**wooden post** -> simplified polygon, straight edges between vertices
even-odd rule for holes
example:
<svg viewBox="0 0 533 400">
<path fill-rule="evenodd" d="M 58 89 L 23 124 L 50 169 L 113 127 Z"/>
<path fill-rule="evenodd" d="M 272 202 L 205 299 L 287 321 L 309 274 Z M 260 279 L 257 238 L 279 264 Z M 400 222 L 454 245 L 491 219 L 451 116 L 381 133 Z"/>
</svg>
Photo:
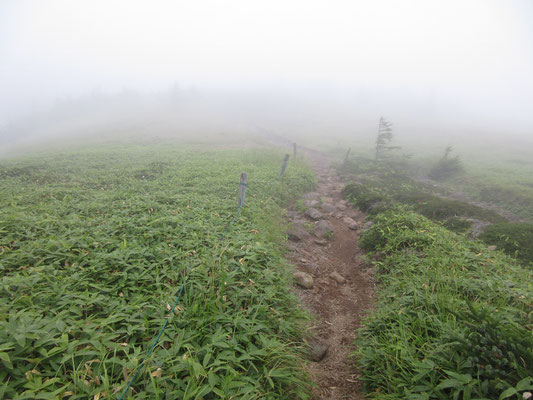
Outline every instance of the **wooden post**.
<svg viewBox="0 0 533 400">
<path fill-rule="evenodd" d="M 293 143 L 293 158 L 296 158 L 297 152 L 297 145 L 294 141 Z"/>
<path fill-rule="evenodd" d="M 351 150 L 351 148 L 349 148 L 346 153 L 344 159 L 343 163 L 346 164 L 348 160 L 349 155 Z"/>
<path fill-rule="evenodd" d="M 247 173 L 243 172 L 240 177 L 240 183 L 238 199 L 238 204 L 239 206 L 244 205 L 246 191 L 247 185 L 247 177 L 248 177 Z"/>
<path fill-rule="evenodd" d="M 284 175 L 286 168 L 289 157 L 290 157 L 289 154 L 285 154 L 282 164 L 280 172 L 278 178 L 279 179 Z"/>
</svg>

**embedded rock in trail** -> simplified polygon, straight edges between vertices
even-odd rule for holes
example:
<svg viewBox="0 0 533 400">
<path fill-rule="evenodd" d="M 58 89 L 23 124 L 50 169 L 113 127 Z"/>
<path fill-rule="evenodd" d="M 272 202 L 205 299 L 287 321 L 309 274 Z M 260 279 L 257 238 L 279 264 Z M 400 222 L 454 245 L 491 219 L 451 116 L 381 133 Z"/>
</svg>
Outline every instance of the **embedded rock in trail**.
<svg viewBox="0 0 533 400">
<path fill-rule="evenodd" d="M 318 200 L 304 200 L 304 205 L 309 208 L 312 208 L 318 206 L 320 204 Z"/>
<path fill-rule="evenodd" d="M 346 205 L 340 204 L 336 204 L 337 209 L 340 211 L 345 211 L 347 209 Z"/>
<path fill-rule="evenodd" d="M 346 217 L 344 219 L 343 217 L 343 222 L 346 224 L 349 229 L 356 230 L 358 227 L 358 223 L 354 220 L 352 218 Z"/>
<path fill-rule="evenodd" d="M 315 225 L 314 231 L 315 235 L 321 238 L 327 237 L 332 235 L 333 233 L 333 229 L 329 223 L 330 222 L 328 222 L 324 220 L 320 220 L 322 221 L 318 221 Z"/>
<path fill-rule="evenodd" d="M 333 205 L 334 201 L 334 199 L 330 197 L 323 197 L 322 199 L 323 203 L 325 203 Z"/>
<path fill-rule="evenodd" d="M 338 272 L 334 271 L 328 276 L 339 284 L 343 284 L 346 283 L 346 279 L 341 275 Z"/>
<path fill-rule="evenodd" d="M 346 216 L 352 218 L 357 218 L 359 215 L 359 213 L 355 211 L 353 211 L 347 210 L 345 213 Z"/>
<path fill-rule="evenodd" d="M 308 273 L 312 275 L 316 275 L 320 273 L 319 268 L 317 264 L 313 263 L 309 263 L 301 266 L 301 268 L 305 270 Z"/>
<path fill-rule="evenodd" d="M 323 203 L 321 207 L 323 211 L 329 213 L 333 213 L 337 211 L 336 207 L 332 204 L 328 203 Z"/>
<path fill-rule="evenodd" d="M 288 219 L 293 219 L 298 217 L 298 213 L 299 212 L 295 211 L 290 210 L 289 212 L 288 210 L 286 215 Z"/>
<path fill-rule="evenodd" d="M 288 239 L 294 241 L 299 241 L 307 239 L 310 235 L 304 227 L 300 224 L 292 224 L 288 231 L 287 230 Z"/>
<path fill-rule="evenodd" d="M 309 208 L 305 213 L 305 215 L 311 219 L 316 221 L 322 219 L 323 217 L 322 213 L 320 213 L 317 209 L 313 208 Z"/>
<path fill-rule="evenodd" d="M 313 343 L 309 343 L 310 347 L 309 356 L 310 360 L 314 362 L 319 362 L 323 360 L 327 353 L 330 345 L 317 342 L 311 342 Z"/>
<path fill-rule="evenodd" d="M 301 271 L 293 272 L 293 276 L 297 285 L 307 289 L 311 289 L 313 286 L 313 277 L 309 274 Z"/>
<path fill-rule="evenodd" d="M 328 241 L 323 239 L 316 239 L 315 238 L 314 243 L 322 246 L 326 246 L 328 243 Z"/>
</svg>

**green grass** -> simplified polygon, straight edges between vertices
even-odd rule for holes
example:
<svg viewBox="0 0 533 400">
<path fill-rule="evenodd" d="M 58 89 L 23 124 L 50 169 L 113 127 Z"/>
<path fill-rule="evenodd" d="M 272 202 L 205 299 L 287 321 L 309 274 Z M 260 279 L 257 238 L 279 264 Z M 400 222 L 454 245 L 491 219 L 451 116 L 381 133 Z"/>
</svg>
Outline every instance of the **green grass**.
<svg viewBox="0 0 533 400">
<path fill-rule="evenodd" d="M 361 210 L 374 214 L 382 211 L 396 204 L 408 205 L 415 211 L 458 232 L 465 232 L 469 224 L 464 218 L 472 218 L 494 223 L 504 222 L 505 218 L 493 211 L 462 201 L 445 198 L 433 193 L 431 187 L 414 181 L 399 169 L 401 165 L 371 162 L 367 163 L 363 160 L 356 160 L 343 166 L 342 171 L 348 179 L 352 179 L 357 181 L 346 186 L 343 192 L 344 197 L 352 200 Z"/>
<path fill-rule="evenodd" d="M 433 135 L 419 137 L 413 140 L 399 136 L 395 137 L 405 153 L 409 154 L 410 158 L 392 160 L 397 166 L 401 166 L 407 175 L 427 177 L 438 159 L 442 156 L 442 149 L 451 144 L 464 167 L 464 172 L 446 181 L 439 181 L 439 187 L 433 189 L 446 193 L 462 193 L 472 200 L 490 203 L 506 210 L 530 222 L 533 221 L 533 148 L 529 139 L 516 137 L 512 138 L 506 135 L 486 137 L 482 140 L 474 136 L 466 135 L 443 141 L 438 144 L 439 139 Z M 348 169 L 358 168 L 360 172 L 372 172 L 376 169 L 375 160 L 365 158 L 374 152 L 369 142 L 360 140 L 356 143 L 352 143 L 352 156 L 347 164 Z M 332 153 L 339 160 L 343 159 L 347 146 Z"/>
<path fill-rule="evenodd" d="M 281 185 L 274 184 L 283 154 L 264 150 L 232 150 L 194 151 L 174 145 L 138 146 L 109 146 L 8 160 L 0 163 L 0 382 L 0 398 L 19 399 L 27 398 L 58 399 L 117 398 L 143 357 L 166 317 L 168 305 L 173 303 L 182 282 L 186 286 L 176 312 L 147 365 L 134 384 L 129 397 L 139 399 L 179 398 L 184 399 L 283 399 L 306 398 L 309 386 L 302 372 L 302 326 L 305 316 L 290 291 L 288 264 L 283 260 L 284 226 L 280 218 L 282 205 L 316 183 L 305 164 L 291 162 Z M 239 175 L 243 170 L 250 174 L 246 205 L 222 242 L 218 240 L 236 210 Z"/>
<path fill-rule="evenodd" d="M 495 245 L 508 254 L 516 258 L 526 265 L 533 265 L 533 224 L 527 223 L 502 223 L 489 226 L 479 238 L 488 244 Z"/>
<path fill-rule="evenodd" d="M 374 225 L 363 234 L 360 243 L 373 257 L 379 288 L 379 300 L 377 306 L 366 319 L 357 339 L 357 356 L 369 398 L 384 399 L 521 399 L 521 393 L 533 387 L 533 323 L 531 311 L 533 307 L 533 276 L 530 270 L 522 268 L 511 258 L 499 252 L 488 250 L 484 244 L 467 240 L 464 236 L 456 234 L 403 207 L 396 206 L 373 216 Z"/>
</svg>

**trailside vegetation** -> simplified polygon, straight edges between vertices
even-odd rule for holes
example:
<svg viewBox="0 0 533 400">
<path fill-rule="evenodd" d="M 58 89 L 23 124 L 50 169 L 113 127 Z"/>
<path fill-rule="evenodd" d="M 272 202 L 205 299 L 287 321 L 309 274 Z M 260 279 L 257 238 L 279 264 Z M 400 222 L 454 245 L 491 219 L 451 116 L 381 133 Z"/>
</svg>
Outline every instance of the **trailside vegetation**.
<svg viewBox="0 0 533 400">
<path fill-rule="evenodd" d="M 276 181 L 283 154 L 264 150 L 206 150 L 169 145 L 135 146 L 110 145 L 52 155 L 35 156 L 1 162 L 0 176 L 0 399 L 117 398 L 147 353 L 183 283 L 185 288 L 173 315 L 154 352 L 135 381 L 126 398 L 145 399 L 177 398 L 182 399 L 302 399 L 308 397 L 308 382 L 301 369 L 303 347 L 302 337 L 304 316 L 290 290 L 290 273 L 281 253 L 285 237 L 280 206 L 315 184 L 313 175 L 304 163 L 291 161 L 281 182 Z M 248 171 L 248 189 L 245 207 L 224 237 L 220 240 L 237 209 L 239 174 Z"/>
<path fill-rule="evenodd" d="M 383 211 L 397 204 L 402 204 L 435 222 L 457 233 L 468 233 L 490 245 L 495 245 L 509 255 L 516 258 L 524 265 L 531 266 L 533 262 L 533 224 L 525 222 L 508 222 L 505 217 L 492 210 L 460 200 L 450 199 L 434 192 L 434 188 L 430 185 L 415 181 L 404 173 L 400 165 L 391 162 L 385 163 L 359 159 L 353 159 L 341 166 L 340 170 L 346 178 L 354 181 L 346 185 L 343 191 L 344 198 L 349 199 L 363 211 L 372 215 Z M 474 229 L 473 224 L 481 224 L 482 229 Z"/>
<path fill-rule="evenodd" d="M 533 224 L 529 223 L 506 222 L 506 223 L 493 224 L 486 228 L 484 232 L 481 234 L 480 239 L 489 244 L 494 245 L 501 249 L 508 254 L 516 258 L 526 265 L 533 266 Z"/>
<path fill-rule="evenodd" d="M 372 216 L 373 225 L 363 233 L 360 243 L 370 253 L 379 285 L 379 300 L 377 306 L 366 319 L 357 339 L 357 356 L 369 398 L 386 399 L 522 399 L 522 394 L 533 389 L 533 273 L 499 251 L 488 250 L 485 244 L 471 241 L 444 228 L 403 206 L 394 206 Z"/>
<path fill-rule="evenodd" d="M 506 222 L 505 218 L 493 211 L 460 200 L 448 199 L 432 192 L 432 187 L 415 181 L 404 173 L 395 163 L 366 163 L 362 160 L 354 160 L 342 166 L 341 172 L 354 182 L 347 184 L 343 192 L 344 197 L 353 201 L 355 205 L 363 211 L 371 214 L 375 214 L 396 204 L 402 204 L 410 206 L 414 210 L 432 220 L 445 225 L 454 230 L 464 232 L 472 225 L 469 220 L 474 219 L 486 221 L 491 223 Z"/>
<path fill-rule="evenodd" d="M 450 155 L 453 149 L 452 146 L 447 146 L 444 153 L 443 157 L 432 167 L 428 175 L 432 179 L 439 181 L 449 179 L 458 175 L 464 171 L 464 169 L 460 159 L 458 156 L 452 157 Z"/>
</svg>

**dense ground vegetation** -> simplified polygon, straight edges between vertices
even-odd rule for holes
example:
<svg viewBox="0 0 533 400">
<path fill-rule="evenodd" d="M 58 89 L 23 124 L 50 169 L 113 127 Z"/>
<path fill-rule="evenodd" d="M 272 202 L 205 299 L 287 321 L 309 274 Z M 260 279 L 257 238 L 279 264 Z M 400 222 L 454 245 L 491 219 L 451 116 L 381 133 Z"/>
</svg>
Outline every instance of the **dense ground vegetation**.
<svg viewBox="0 0 533 400">
<path fill-rule="evenodd" d="M 533 224 L 525 223 L 512 223 L 508 222 L 504 223 L 494 224 L 490 226 L 481 234 L 480 239 L 489 244 L 495 245 L 516 258 L 526 265 L 533 265 Z"/>
<path fill-rule="evenodd" d="M 386 163 L 376 163 L 370 160 L 360 159 L 353 159 L 343 165 L 340 170 L 352 183 L 348 184 L 344 190 L 345 197 L 352 199 L 360 209 L 371 214 L 381 212 L 395 204 L 407 205 L 413 210 L 435 222 L 457 233 L 465 233 L 470 232 L 473 236 L 478 237 L 486 243 L 491 245 L 495 245 L 527 266 L 533 262 L 533 223 L 509 223 L 506 218 L 491 209 L 487 209 L 464 200 L 450 199 L 443 193 L 429 182 L 424 183 L 413 180 L 404 171 L 409 169 L 406 165 L 392 162 Z M 480 226 L 487 231 L 484 234 L 474 226 Z"/>
<path fill-rule="evenodd" d="M 152 356 L 130 392 L 135 398 L 226 399 L 281 399 L 306 398 L 306 384 L 299 367 L 302 314 L 288 288 L 286 265 L 282 257 L 283 228 L 279 218 L 281 204 L 314 185 L 314 179 L 304 164 L 291 162 L 282 183 L 275 183 L 282 157 L 278 152 L 183 149 L 176 146 L 122 146 L 118 145 L 3 161 L 0 166 L 0 382 L 0 398 L 13 399 L 32 398 L 117 398 L 147 352 L 182 284 L 186 285 L 176 311 Z M 249 172 L 249 184 L 246 206 L 223 240 L 219 240 L 236 209 L 239 177 L 241 171 Z"/>
<path fill-rule="evenodd" d="M 505 218 L 493 211 L 462 201 L 445 198 L 432 191 L 433 187 L 415 181 L 402 171 L 402 166 L 392 163 L 377 163 L 356 159 L 343 164 L 341 171 L 349 178 L 355 178 L 355 182 L 346 186 L 344 193 L 345 197 L 351 198 L 361 210 L 371 213 L 376 213 L 385 209 L 396 203 L 408 205 L 419 213 L 436 222 L 460 226 L 459 231 L 470 225 L 466 218 L 483 220 L 489 222 L 504 222 Z M 458 220 L 462 220 L 464 224 L 460 224 Z"/>
<path fill-rule="evenodd" d="M 485 245 L 467 239 L 433 223 L 422 216 L 404 208 L 393 208 L 372 217 L 374 224 L 362 237 L 361 244 L 376 257 L 374 261 L 380 285 L 378 306 L 359 334 L 359 362 L 363 369 L 366 386 L 373 398 L 388 399 L 498 399 L 504 392 L 519 398 L 513 394 L 533 388 L 533 322 L 531 312 L 533 305 L 533 277 L 530 271 L 521 267 L 509 257 L 497 252 L 488 250 Z"/>
<path fill-rule="evenodd" d="M 374 223 L 362 235 L 360 244 L 369 252 L 379 283 L 379 299 L 377 307 L 367 319 L 358 337 L 358 359 L 363 371 L 365 386 L 371 398 L 384 399 L 486 399 L 521 398 L 521 393 L 533 389 L 533 284 L 532 271 L 522 266 L 515 260 L 498 251 L 489 250 L 484 243 L 471 240 L 446 228 L 450 227 L 463 232 L 467 218 L 477 218 L 503 225 L 502 216 L 468 203 L 445 199 L 431 193 L 429 189 L 398 172 L 398 166 L 352 161 L 341 167 L 341 172 L 355 181 L 344 189 L 344 195 L 360 208 L 369 212 L 369 219 Z"/>
</svg>

